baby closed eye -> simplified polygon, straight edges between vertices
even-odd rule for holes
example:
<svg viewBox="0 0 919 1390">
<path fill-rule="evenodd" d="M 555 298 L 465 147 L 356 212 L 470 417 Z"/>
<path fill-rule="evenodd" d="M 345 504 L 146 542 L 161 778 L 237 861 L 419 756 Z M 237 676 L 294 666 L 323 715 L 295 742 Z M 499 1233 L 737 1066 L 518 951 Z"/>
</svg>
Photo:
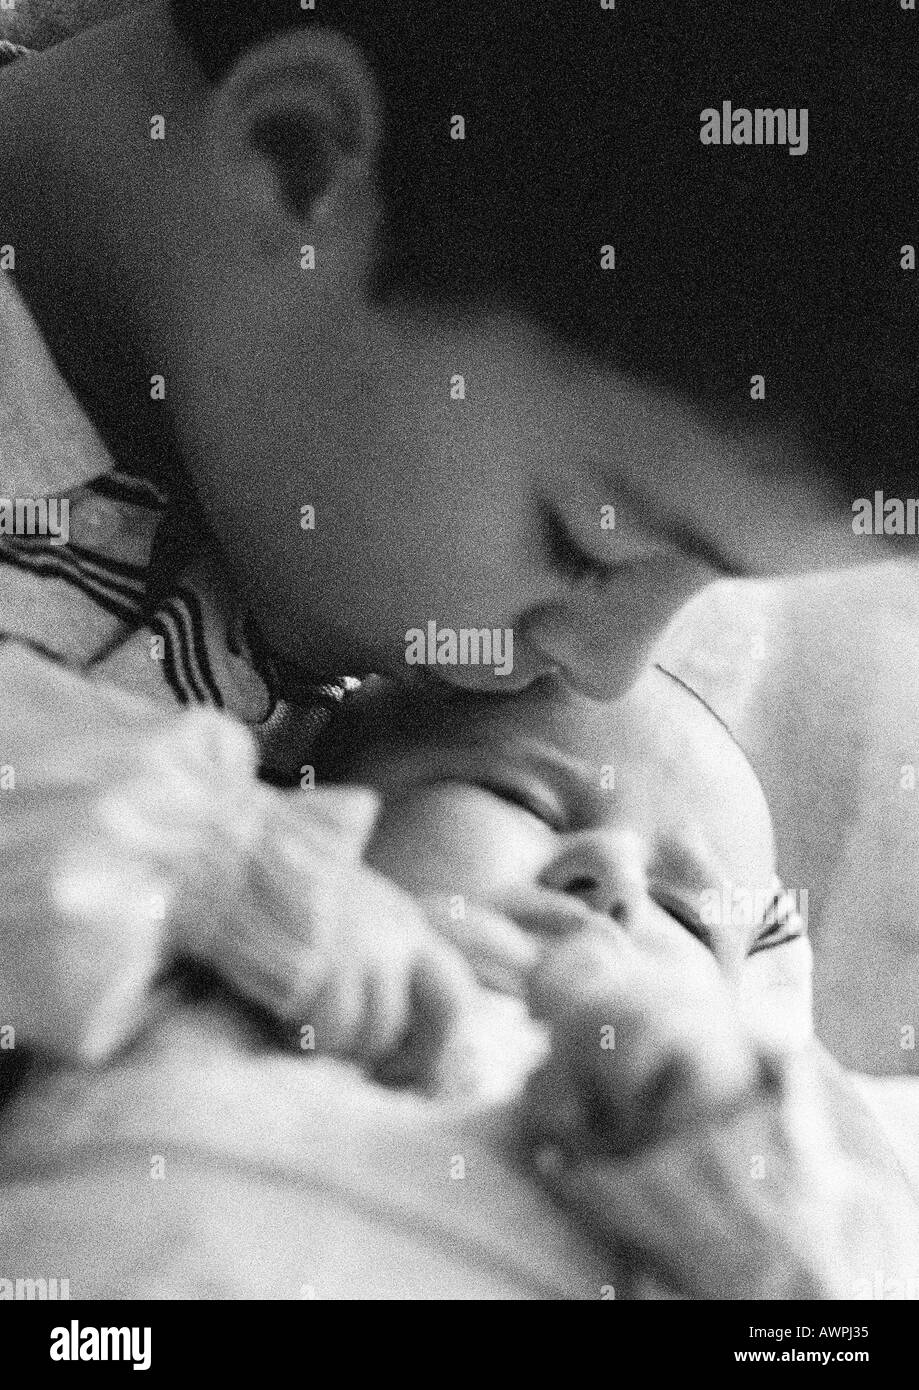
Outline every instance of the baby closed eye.
<svg viewBox="0 0 919 1390">
<path fill-rule="evenodd" d="M 780 888 L 776 893 L 766 913 L 758 935 L 750 950 L 749 954 L 776 947 L 806 935 L 806 920 L 799 908 L 797 900 L 793 893 Z"/>
<path fill-rule="evenodd" d="M 699 906 L 691 896 L 681 894 L 667 887 L 655 885 L 651 889 L 651 896 L 659 908 L 672 918 L 707 949 L 714 950 L 711 932 L 701 919 Z"/>
<path fill-rule="evenodd" d="M 501 801 L 521 809 L 542 822 L 551 829 L 558 832 L 564 829 L 564 811 L 560 803 L 549 790 L 535 781 L 511 780 L 490 777 L 477 779 L 478 788 Z"/>
</svg>

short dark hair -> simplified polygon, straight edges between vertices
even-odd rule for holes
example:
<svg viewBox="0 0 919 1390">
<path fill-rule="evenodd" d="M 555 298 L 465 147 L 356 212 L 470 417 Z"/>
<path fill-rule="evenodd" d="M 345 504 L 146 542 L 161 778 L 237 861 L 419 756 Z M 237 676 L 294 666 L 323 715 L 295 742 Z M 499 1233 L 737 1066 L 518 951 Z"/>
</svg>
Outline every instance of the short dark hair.
<svg viewBox="0 0 919 1390">
<path fill-rule="evenodd" d="M 919 242 L 919 100 L 914 72 L 917 18 L 893 4 L 875 8 L 854 0 L 807 6 L 796 0 L 671 0 L 670 6 L 634 0 L 607 11 L 598 0 L 556 0 L 521 6 L 486 0 L 318 0 L 314 11 L 300 9 L 299 0 L 171 0 L 174 19 L 208 78 L 218 79 L 251 43 L 299 22 L 332 26 L 358 44 L 381 84 L 386 123 L 378 173 L 387 218 L 374 290 L 385 301 L 422 296 L 460 304 L 491 300 L 522 313 L 556 336 L 641 379 L 650 379 L 723 417 L 751 412 L 800 431 L 851 495 L 915 480 L 914 456 L 919 433 L 919 273 L 901 269 L 901 245 Z M 699 141 L 701 111 L 729 99 L 736 107 L 809 108 L 809 150 L 801 157 L 779 148 L 709 147 Z M 750 376 L 766 377 L 766 401 L 750 401 Z M 449 139 L 450 116 L 466 117 L 466 140 Z M 600 269 L 602 245 L 615 246 L 615 271 Z"/>
</svg>

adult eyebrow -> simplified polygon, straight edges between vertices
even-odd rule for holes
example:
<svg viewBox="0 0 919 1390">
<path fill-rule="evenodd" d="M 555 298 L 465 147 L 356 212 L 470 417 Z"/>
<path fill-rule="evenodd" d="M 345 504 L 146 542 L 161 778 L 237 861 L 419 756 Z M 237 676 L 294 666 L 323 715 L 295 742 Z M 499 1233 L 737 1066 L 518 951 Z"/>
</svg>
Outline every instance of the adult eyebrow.
<svg viewBox="0 0 919 1390">
<path fill-rule="evenodd" d="M 628 480 L 619 475 L 607 472 L 605 479 L 611 493 L 629 509 L 640 515 L 642 527 L 656 537 L 688 556 L 698 560 L 725 578 L 745 578 L 756 577 L 756 572 L 729 556 L 709 538 L 699 533 L 644 494 Z"/>
</svg>

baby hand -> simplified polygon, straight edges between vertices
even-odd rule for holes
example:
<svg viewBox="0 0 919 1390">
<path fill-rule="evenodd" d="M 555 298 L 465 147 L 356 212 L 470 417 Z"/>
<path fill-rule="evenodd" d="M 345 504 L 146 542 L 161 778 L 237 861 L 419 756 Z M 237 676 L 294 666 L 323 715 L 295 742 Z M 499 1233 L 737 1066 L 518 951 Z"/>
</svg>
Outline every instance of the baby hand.
<svg viewBox="0 0 919 1390">
<path fill-rule="evenodd" d="M 438 937 L 420 903 L 359 860 L 376 815 L 376 798 L 364 791 L 326 790 L 288 796 L 265 790 L 266 804 L 261 832 L 250 848 L 245 868 L 219 903 L 212 901 L 193 923 L 185 913 L 184 944 L 189 953 L 206 960 L 245 997 L 262 1006 L 293 1035 L 304 1052 L 329 1053 L 357 1060 L 388 1080 L 426 1084 L 436 1076 L 439 1059 L 462 1014 L 476 1002 L 479 988 L 458 952 Z"/>
<path fill-rule="evenodd" d="M 556 1199 L 639 1272 L 650 1273 L 678 1296 L 701 1298 L 791 1298 L 839 1296 L 826 1260 L 827 1232 L 815 1218 L 827 1185 L 827 1170 L 800 1141 L 800 1124 L 789 1121 L 785 1060 L 759 1052 L 744 1034 L 714 963 L 700 955 L 697 965 L 676 968 L 635 948 L 625 938 L 606 941 L 591 932 L 554 949 L 533 977 L 532 1008 L 552 1025 L 554 1046 L 549 1061 L 532 1079 L 524 1099 L 523 1135 L 539 1175 Z M 807 1087 L 797 1116 L 806 1115 L 805 1132 L 815 1129 Z M 833 1151 L 830 1143 L 817 1145 L 821 1156 Z"/>
<path fill-rule="evenodd" d="M 756 1081 L 757 1061 L 734 1007 L 729 990 L 712 957 L 694 949 L 672 962 L 665 953 L 636 947 L 624 932 L 608 929 L 582 932 L 549 950 L 530 980 L 530 1007 L 535 1016 L 551 1025 L 553 1040 L 552 1058 L 532 1084 L 528 1104 L 530 1122 L 543 1141 L 583 1152 L 599 1147 L 605 1152 L 629 1153 L 704 1116 L 730 1111 Z"/>
</svg>

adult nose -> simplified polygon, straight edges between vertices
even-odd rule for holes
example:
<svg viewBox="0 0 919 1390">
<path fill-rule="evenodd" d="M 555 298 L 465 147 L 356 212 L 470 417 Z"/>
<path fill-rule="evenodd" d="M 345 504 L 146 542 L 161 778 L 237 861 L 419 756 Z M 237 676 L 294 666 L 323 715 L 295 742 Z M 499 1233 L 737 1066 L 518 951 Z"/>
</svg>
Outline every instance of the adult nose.
<svg viewBox="0 0 919 1390">
<path fill-rule="evenodd" d="M 562 682 L 572 690 L 595 701 L 610 701 L 624 695 L 637 677 L 651 650 L 653 638 L 639 644 L 620 642 L 607 634 L 602 642 L 594 641 L 588 628 L 574 629 L 571 617 L 552 611 L 545 611 L 534 616 L 523 632 L 527 648 L 533 653 L 532 664 Z"/>
<path fill-rule="evenodd" d="M 607 917 L 618 926 L 627 930 L 638 920 L 647 892 L 644 846 L 639 837 L 632 832 L 582 831 L 567 837 L 567 842 L 542 876 L 545 886 L 577 898 L 599 915 Z"/>
<path fill-rule="evenodd" d="M 523 626 L 523 636 L 529 647 L 558 669 L 558 673 L 572 688 L 592 699 L 605 701 L 618 698 L 628 690 L 649 658 L 654 645 L 675 613 L 714 576 L 696 567 L 681 563 L 678 556 L 635 563 L 616 579 L 535 610 Z"/>
</svg>

